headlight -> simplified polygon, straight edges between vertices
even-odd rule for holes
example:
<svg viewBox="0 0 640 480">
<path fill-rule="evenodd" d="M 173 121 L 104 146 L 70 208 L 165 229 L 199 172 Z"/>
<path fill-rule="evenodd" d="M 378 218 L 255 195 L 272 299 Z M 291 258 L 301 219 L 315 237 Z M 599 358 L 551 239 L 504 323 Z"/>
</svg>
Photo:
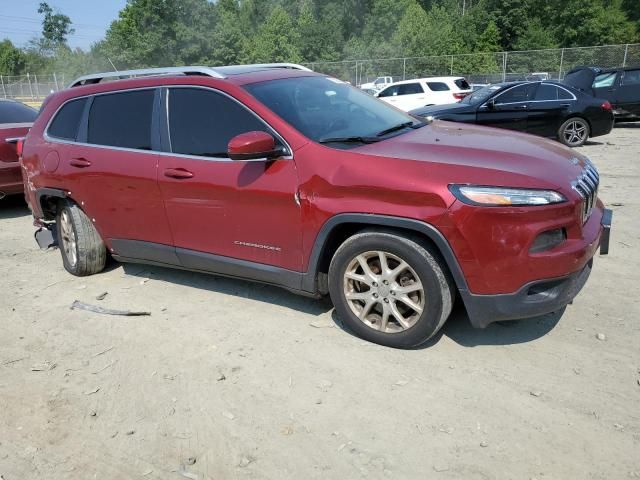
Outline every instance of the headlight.
<svg viewBox="0 0 640 480">
<path fill-rule="evenodd" d="M 565 197 L 556 191 L 546 190 L 511 188 L 482 186 L 461 185 L 450 185 L 450 190 L 456 198 L 466 204 L 488 206 L 529 206 L 546 205 L 560 203 L 566 201 Z"/>
</svg>

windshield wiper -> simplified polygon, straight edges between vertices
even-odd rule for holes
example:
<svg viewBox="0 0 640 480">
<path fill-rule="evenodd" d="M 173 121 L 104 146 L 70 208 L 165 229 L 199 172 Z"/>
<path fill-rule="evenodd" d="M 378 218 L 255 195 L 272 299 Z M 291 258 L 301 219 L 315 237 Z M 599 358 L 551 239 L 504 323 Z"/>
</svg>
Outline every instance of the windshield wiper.
<svg viewBox="0 0 640 480">
<path fill-rule="evenodd" d="M 318 143 L 322 144 L 331 143 L 362 143 L 366 144 L 378 142 L 382 139 L 374 137 L 358 136 L 353 136 L 351 137 L 338 137 L 324 138 L 319 140 Z"/>
<path fill-rule="evenodd" d="M 393 132 L 401 130 L 407 128 L 418 128 L 425 125 L 423 123 L 419 123 L 415 126 L 413 121 L 408 121 L 410 122 L 405 122 L 394 126 L 384 130 L 376 134 L 377 137 L 381 137 Z"/>
</svg>

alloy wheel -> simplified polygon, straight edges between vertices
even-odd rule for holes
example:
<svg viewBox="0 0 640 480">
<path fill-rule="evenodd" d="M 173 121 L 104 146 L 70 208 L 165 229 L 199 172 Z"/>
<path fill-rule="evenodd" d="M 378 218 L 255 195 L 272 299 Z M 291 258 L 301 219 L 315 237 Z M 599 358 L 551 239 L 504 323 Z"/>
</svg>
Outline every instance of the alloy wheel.
<svg viewBox="0 0 640 480">
<path fill-rule="evenodd" d="M 581 120 L 575 119 L 568 123 L 564 130 L 563 134 L 567 144 L 572 145 L 580 145 L 586 141 L 588 133 L 588 127 L 585 122 Z"/>
<path fill-rule="evenodd" d="M 60 216 L 60 223 L 62 242 L 62 246 L 66 257 L 71 267 L 75 267 L 77 262 L 77 243 L 71 219 L 69 212 L 65 208 L 62 212 Z"/>
<path fill-rule="evenodd" d="M 347 266 L 344 276 L 344 295 L 351 310 L 364 324 L 373 329 L 385 333 L 399 333 L 412 327 L 420 319 L 425 307 L 425 293 L 424 288 L 415 270 L 405 261 L 396 255 L 382 251 L 368 251 L 356 256 Z"/>
</svg>

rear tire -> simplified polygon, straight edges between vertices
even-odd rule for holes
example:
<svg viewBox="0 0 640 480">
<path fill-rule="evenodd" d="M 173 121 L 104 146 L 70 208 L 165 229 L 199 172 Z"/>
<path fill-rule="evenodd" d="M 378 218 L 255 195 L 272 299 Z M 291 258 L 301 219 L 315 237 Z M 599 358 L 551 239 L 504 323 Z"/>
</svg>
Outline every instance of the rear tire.
<svg viewBox="0 0 640 480">
<path fill-rule="evenodd" d="M 589 123 L 585 119 L 578 117 L 572 117 L 565 121 L 561 126 L 558 132 L 558 137 L 560 142 L 570 147 L 578 147 L 584 145 L 591 135 Z"/>
<path fill-rule="evenodd" d="M 424 246 L 411 239 L 390 233 L 366 232 L 355 235 L 344 242 L 335 253 L 329 268 L 329 291 L 338 316 L 355 334 L 368 341 L 395 348 L 411 348 L 426 342 L 438 332 L 450 314 L 454 297 L 452 283 L 437 255 Z"/>
<path fill-rule="evenodd" d="M 86 276 L 101 272 L 105 268 L 106 258 L 106 248 L 100 236 L 88 216 L 74 203 L 66 202 L 58 210 L 56 218 L 57 226 L 57 238 L 65 269 L 70 273 L 76 276 Z"/>
</svg>

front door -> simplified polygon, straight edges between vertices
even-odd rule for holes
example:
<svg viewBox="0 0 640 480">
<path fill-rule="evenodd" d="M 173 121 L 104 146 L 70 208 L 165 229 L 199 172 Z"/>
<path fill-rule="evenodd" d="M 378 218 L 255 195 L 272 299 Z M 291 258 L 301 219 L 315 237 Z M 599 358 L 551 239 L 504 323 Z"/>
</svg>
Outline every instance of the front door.
<svg viewBox="0 0 640 480">
<path fill-rule="evenodd" d="M 284 143 L 277 134 L 252 112 L 226 94 L 208 88 L 186 87 L 176 87 L 165 90 L 162 112 L 168 112 L 168 126 L 164 131 L 170 152 L 160 157 L 158 180 L 178 256 L 185 267 L 206 270 L 221 257 L 279 267 L 299 272 L 302 268 L 300 208 L 297 199 L 298 180 L 294 161 L 290 156 L 273 160 L 233 161 L 227 157 L 227 145 L 234 136 L 251 131 L 265 131 L 275 136 L 278 142 Z"/>
<path fill-rule="evenodd" d="M 534 94 L 536 85 L 527 83 L 515 86 L 506 90 L 492 98 L 493 102 L 487 102 L 478 109 L 477 118 L 477 123 L 482 125 L 508 129 L 519 131 L 526 131 L 527 125 L 529 102 Z"/>
</svg>

